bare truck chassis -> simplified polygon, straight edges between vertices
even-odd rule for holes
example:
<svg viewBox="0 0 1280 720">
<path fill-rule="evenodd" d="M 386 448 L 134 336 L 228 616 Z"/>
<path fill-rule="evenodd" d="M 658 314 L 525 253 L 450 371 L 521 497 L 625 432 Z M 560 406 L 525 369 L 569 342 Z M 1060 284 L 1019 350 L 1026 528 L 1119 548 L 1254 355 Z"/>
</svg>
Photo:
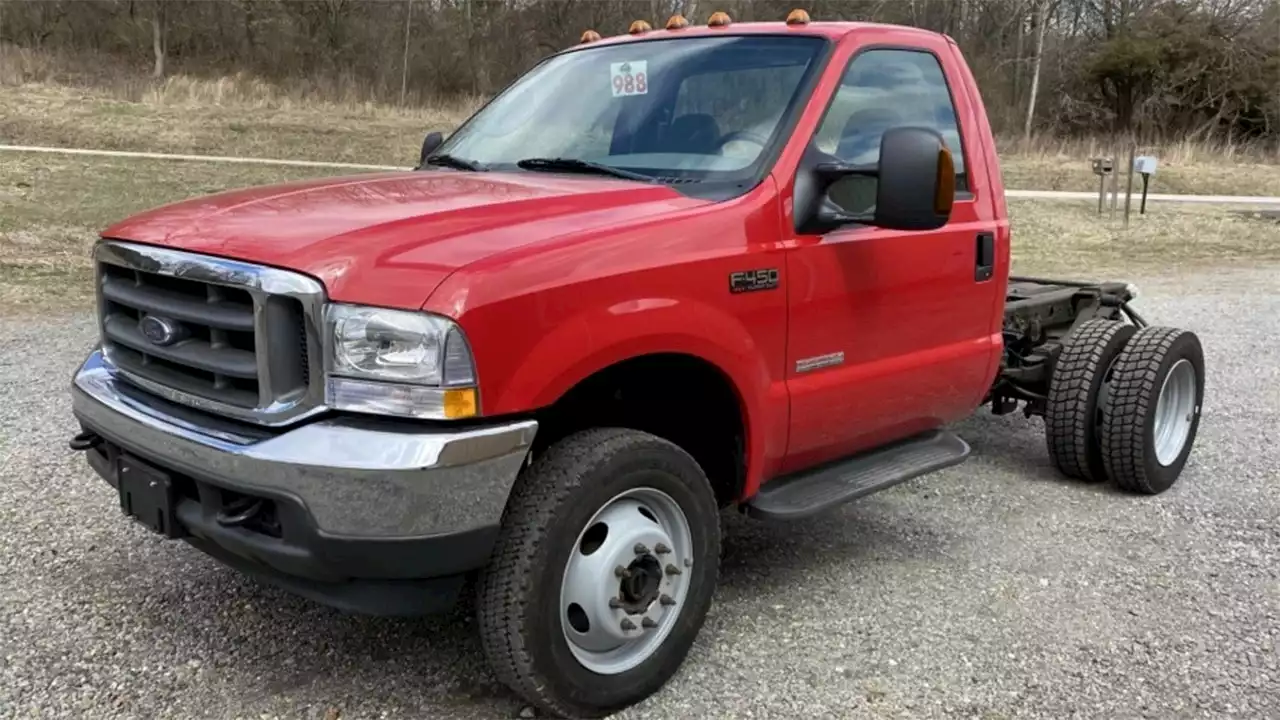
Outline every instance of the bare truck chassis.
<svg viewBox="0 0 1280 720">
<path fill-rule="evenodd" d="M 1203 394 L 1203 351 L 1195 334 L 1170 327 L 1150 326 L 1129 304 L 1138 294 L 1133 284 L 1118 282 L 1078 282 L 1014 276 L 1008 283 L 1003 326 L 1004 350 L 1000 370 L 984 401 L 997 416 L 1022 408 L 1025 415 L 1043 417 L 1049 457 L 1056 468 L 1069 477 L 1089 481 L 1111 480 L 1122 489 L 1145 494 L 1160 494 L 1174 483 L 1186 462 L 1199 424 Z"/>
<path fill-rule="evenodd" d="M 1121 282 L 1105 282 L 1099 283 L 1011 276 L 1006 294 L 1004 329 L 1005 350 L 1000 371 L 987 398 L 995 415 L 1002 415 L 1015 411 L 1022 401 L 1026 416 L 1045 415 L 1051 380 L 1065 340 L 1075 330 L 1091 320 L 1102 320 L 1131 323 L 1135 328 L 1147 327 L 1147 322 L 1128 305 L 1136 296 L 1137 290 L 1132 284 Z"/>
</svg>

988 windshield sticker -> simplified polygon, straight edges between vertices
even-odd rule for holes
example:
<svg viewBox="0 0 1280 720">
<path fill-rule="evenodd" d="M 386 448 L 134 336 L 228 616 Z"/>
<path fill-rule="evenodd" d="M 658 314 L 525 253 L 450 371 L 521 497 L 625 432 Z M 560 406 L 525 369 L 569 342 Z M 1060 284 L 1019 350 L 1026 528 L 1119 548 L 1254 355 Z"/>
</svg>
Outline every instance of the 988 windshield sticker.
<svg viewBox="0 0 1280 720">
<path fill-rule="evenodd" d="M 647 94 L 648 86 L 647 61 L 641 61 L 611 63 L 610 68 L 612 93 L 613 97 L 618 97 Z"/>
</svg>

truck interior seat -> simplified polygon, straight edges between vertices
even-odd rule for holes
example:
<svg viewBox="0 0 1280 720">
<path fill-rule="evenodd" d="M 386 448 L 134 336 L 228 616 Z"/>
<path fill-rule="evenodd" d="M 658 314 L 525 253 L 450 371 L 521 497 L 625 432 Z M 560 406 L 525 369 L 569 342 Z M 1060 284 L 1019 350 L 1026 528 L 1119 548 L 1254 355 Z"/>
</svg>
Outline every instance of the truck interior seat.
<svg viewBox="0 0 1280 720">
<path fill-rule="evenodd" d="M 666 134 L 666 151 L 676 153 L 711 154 L 715 151 L 716 143 L 721 135 L 719 127 L 714 117 L 708 114 L 694 113 L 676 117 Z"/>
<path fill-rule="evenodd" d="M 878 150 L 881 138 L 886 131 L 903 123 L 903 118 L 899 113 L 889 108 L 871 107 L 854 111 L 846 121 L 835 154 L 845 162 L 858 163 L 875 163 L 878 159 Z"/>
</svg>

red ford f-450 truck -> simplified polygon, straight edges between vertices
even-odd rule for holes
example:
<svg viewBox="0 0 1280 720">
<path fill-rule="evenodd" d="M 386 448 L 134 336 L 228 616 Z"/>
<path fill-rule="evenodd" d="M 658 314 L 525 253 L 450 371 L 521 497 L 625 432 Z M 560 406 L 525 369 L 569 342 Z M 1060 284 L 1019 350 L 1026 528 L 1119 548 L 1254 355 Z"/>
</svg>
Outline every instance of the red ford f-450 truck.
<svg viewBox="0 0 1280 720">
<path fill-rule="evenodd" d="M 233 191 L 152 209 L 107 228 L 94 249 L 101 341 L 74 377 L 75 447 L 118 492 L 123 512 L 154 531 L 300 594 L 352 611 L 401 614 L 440 611 L 472 588 L 484 650 L 498 678 L 551 714 L 595 717 L 635 703 L 659 689 L 680 666 L 702 625 L 716 588 L 722 510 L 778 521 L 794 520 L 965 460 L 970 448 L 947 427 L 982 407 L 1043 417 L 1050 458 L 1065 475 L 1155 495 L 1175 483 L 1195 442 L 1204 384 L 1203 351 L 1193 332 L 1147 324 L 1131 307 L 1132 285 L 1009 277 L 1010 231 L 998 158 L 979 90 L 954 41 L 941 34 L 885 25 L 815 22 L 796 12 L 786 22 L 735 24 L 721 13 L 697 28 L 676 17 L 660 31 L 639 23 L 619 38 L 586 33 L 581 44 L 547 58 L 488 103 L 448 138 L 428 134 L 418 168 Z"/>
</svg>

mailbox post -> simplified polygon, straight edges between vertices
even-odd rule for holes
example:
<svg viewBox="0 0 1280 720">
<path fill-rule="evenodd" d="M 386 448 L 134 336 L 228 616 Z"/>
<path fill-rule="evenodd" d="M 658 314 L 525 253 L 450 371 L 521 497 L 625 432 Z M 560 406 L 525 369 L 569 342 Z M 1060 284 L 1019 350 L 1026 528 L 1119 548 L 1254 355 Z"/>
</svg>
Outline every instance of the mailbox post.
<svg viewBox="0 0 1280 720">
<path fill-rule="evenodd" d="M 1128 228 L 1129 222 L 1131 202 L 1131 198 L 1133 187 L 1133 179 L 1135 163 L 1135 155 L 1136 149 L 1134 145 L 1130 142 L 1128 153 L 1128 159 L 1126 177 L 1126 191 L 1123 222 L 1126 229 Z"/>
<path fill-rule="evenodd" d="M 1150 177 L 1156 173 L 1158 162 L 1157 158 L 1153 156 L 1139 156 L 1134 161 L 1133 169 L 1142 176 L 1142 197 L 1140 205 L 1140 215 L 1145 213 L 1145 205 L 1147 198 L 1149 181 Z"/>
<path fill-rule="evenodd" d="M 1113 172 L 1113 159 L 1109 157 L 1096 157 L 1092 159 L 1092 167 L 1094 174 L 1099 176 L 1099 188 L 1098 211 L 1099 216 L 1103 213 L 1106 190 L 1106 184 L 1107 176 Z"/>
</svg>

